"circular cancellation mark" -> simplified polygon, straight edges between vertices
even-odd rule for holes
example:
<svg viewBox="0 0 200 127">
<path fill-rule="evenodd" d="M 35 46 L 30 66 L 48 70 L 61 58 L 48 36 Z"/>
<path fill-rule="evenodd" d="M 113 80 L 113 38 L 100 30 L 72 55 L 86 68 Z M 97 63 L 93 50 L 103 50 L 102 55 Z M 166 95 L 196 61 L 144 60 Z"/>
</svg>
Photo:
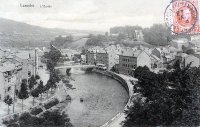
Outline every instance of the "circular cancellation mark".
<svg viewBox="0 0 200 127">
<path fill-rule="evenodd" d="M 197 21 L 197 10 L 193 3 L 192 3 L 188 1 L 172 0 L 165 10 L 164 15 L 164 19 L 166 24 L 174 34 L 181 34 L 190 33 L 191 31 L 194 27 Z"/>
</svg>

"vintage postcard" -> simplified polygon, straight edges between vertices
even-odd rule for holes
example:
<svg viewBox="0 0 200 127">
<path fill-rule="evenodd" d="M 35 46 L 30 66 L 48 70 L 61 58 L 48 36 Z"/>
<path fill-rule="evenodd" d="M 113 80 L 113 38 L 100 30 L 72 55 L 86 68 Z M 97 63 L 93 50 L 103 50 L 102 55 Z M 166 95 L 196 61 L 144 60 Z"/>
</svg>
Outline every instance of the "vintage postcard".
<svg viewBox="0 0 200 127">
<path fill-rule="evenodd" d="M 200 126 L 200 10 L 200 0 L 91 0 L 1 0 L 0 9 L 0 127 L 104 127 L 173 126 L 177 127 L 182 126 Z"/>
</svg>

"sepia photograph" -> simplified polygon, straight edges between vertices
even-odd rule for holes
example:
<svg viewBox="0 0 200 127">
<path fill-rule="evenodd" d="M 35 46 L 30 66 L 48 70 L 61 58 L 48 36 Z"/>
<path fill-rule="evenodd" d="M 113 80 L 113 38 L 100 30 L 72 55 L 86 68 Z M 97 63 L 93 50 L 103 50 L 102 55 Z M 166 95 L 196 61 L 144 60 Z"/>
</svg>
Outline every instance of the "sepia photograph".
<svg viewBox="0 0 200 127">
<path fill-rule="evenodd" d="M 0 110 L 0 127 L 150 127 L 200 127 L 200 0 L 91 0 L 0 0 Z"/>
</svg>

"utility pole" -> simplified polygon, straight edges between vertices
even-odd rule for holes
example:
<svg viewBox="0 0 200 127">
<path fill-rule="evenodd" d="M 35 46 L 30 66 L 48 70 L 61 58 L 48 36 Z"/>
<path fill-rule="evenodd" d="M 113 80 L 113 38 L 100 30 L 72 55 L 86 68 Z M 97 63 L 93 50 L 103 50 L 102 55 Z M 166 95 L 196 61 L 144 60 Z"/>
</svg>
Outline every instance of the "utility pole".
<svg viewBox="0 0 200 127">
<path fill-rule="evenodd" d="M 13 113 L 14 113 L 15 101 L 15 96 L 16 92 L 15 94 L 16 90 L 16 82 L 15 84 L 14 90 L 14 94 L 13 105 Z"/>
<path fill-rule="evenodd" d="M 37 52 L 35 48 L 35 72 L 34 76 L 36 76 L 37 72 L 37 55 L 36 57 Z"/>
</svg>

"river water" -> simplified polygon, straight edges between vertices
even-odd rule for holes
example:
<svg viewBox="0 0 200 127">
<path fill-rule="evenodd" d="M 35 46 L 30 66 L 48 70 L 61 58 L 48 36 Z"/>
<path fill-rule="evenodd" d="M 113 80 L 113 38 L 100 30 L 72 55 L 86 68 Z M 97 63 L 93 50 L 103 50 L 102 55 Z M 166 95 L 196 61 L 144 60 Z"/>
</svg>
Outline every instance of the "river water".
<svg viewBox="0 0 200 127">
<path fill-rule="evenodd" d="M 128 100 L 128 95 L 125 89 L 120 83 L 113 79 L 102 75 L 101 74 L 91 73 L 87 73 L 80 72 L 82 73 L 74 73 L 73 72 L 72 77 L 75 81 L 71 81 L 72 85 L 77 89 L 71 90 L 70 89 L 69 93 L 72 98 L 71 102 L 67 107 L 67 112 L 71 120 L 72 124 L 76 127 L 97 127 L 102 125 L 112 118 L 117 114 L 123 111 L 124 107 L 126 104 Z M 80 98 L 83 98 L 83 102 L 80 102 Z M 63 75 L 66 72 L 62 71 Z"/>
</svg>

